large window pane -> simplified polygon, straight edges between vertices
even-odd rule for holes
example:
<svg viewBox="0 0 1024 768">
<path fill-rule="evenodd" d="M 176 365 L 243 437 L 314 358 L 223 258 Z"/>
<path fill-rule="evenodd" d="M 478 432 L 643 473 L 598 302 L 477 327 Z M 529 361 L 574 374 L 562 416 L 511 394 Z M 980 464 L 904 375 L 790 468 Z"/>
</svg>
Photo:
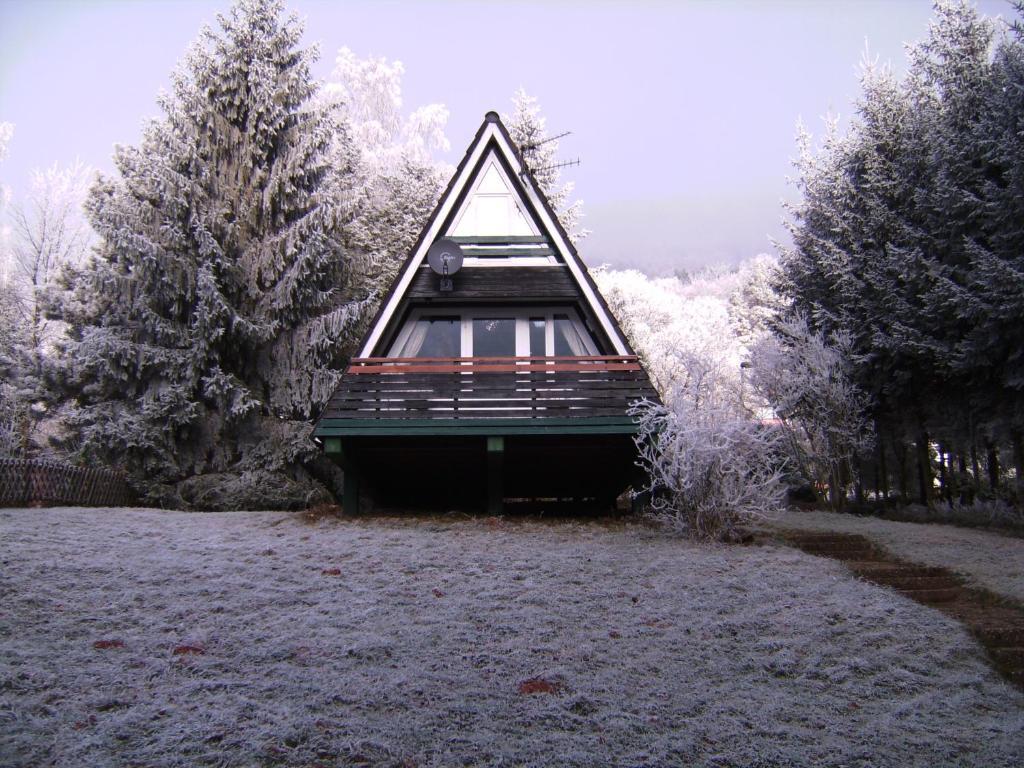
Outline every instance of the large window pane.
<svg viewBox="0 0 1024 768">
<path fill-rule="evenodd" d="M 545 334 L 546 326 L 545 318 L 529 318 L 529 354 L 532 356 L 544 356 L 546 352 Z"/>
<path fill-rule="evenodd" d="M 394 356 L 400 357 L 458 357 L 461 353 L 461 323 L 459 317 L 428 317 L 415 321 L 410 334 L 402 347 Z"/>
<path fill-rule="evenodd" d="M 472 321 L 472 338 L 473 348 L 472 353 L 474 357 L 510 357 L 515 356 L 515 320 L 511 318 L 499 318 L 489 319 L 477 318 Z"/>
<path fill-rule="evenodd" d="M 575 323 L 566 315 L 555 314 L 553 319 L 554 323 L 554 355 L 559 356 L 579 356 L 588 354 L 587 346 L 578 333 Z"/>
</svg>

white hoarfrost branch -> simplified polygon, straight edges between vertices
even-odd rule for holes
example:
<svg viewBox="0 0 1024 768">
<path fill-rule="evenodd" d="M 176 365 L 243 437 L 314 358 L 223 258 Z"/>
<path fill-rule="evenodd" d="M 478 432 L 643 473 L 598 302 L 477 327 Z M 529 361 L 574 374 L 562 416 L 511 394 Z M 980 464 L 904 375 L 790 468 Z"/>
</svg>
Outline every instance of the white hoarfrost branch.
<svg viewBox="0 0 1024 768">
<path fill-rule="evenodd" d="M 704 375 L 696 375 L 674 388 L 669 407 L 644 400 L 634 405 L 631 412 L 639 424 L 636 442 L 639 453 L 638 464 L 648 473 L 651 514 L 673 529 L 699 539 L 735 540 L 742 524 L 754 519 L 770 516 L 782 509 L 785 497 L 783 452 L 780 444 L 782 437 L 778 430 L 750 419 L 728 399 L 721 396 L 723 391 L 711 368 L 704 367 Z M 691 361 L 690 370 L 702 369 L 698 361 Z"/>
<path fill-rule="evenodd" d="M 774 335 L 762 337 L 752 350 L 751 384 L 754 391 L 774 409 L 791 458 L 804 478 L 818 489 L 828 488 L 830 501 L 835 508 L 842 507 L 849 485 L 855 480 L 856 457 L 871 448 L 872 438 L 867 418 L 867 399 L 850 377 L 851 339 L 846 333 L 837 333 L 830 340 L 811 330 L 805 318 L 798 317 L 779 324 Z"/>
</svg>

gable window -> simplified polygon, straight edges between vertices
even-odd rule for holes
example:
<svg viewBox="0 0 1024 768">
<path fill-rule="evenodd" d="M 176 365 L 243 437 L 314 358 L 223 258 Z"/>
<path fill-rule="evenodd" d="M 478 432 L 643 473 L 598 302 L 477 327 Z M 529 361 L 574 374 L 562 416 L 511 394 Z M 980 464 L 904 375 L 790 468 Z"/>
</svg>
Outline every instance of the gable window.
<svg viewBox="0 0 1024 768">
<path fill-rule="evenodd" d="M 516 309 L 466 309 L 456 313 L 436 314 L 421 308 L 412 312 L 389 351 L 388 357 L 502 357 L 581 356 L 598 354 L 597 346 L 574 310 Z"/>
<path fill-rule="evenodd" d="M 463 206 L 457 216 L 450 234 L 456 236 L 521 236 L 538 235 L 537 230 L 525 212 L 524 207 L 496 156 L 492 155 L 485 164 Z"/>
</svg>

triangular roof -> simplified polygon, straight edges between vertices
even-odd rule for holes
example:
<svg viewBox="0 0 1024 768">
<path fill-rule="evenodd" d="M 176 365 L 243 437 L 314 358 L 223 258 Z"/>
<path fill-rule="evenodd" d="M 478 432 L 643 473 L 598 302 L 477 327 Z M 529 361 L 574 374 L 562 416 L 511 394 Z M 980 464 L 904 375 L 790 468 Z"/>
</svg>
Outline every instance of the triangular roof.
<svg viewBox="0 0 1024 768">
<path fill-rule="evenodd" d="M 617 354 L 628 355 L 633 353 L 627 340 L 546 197 L 525 168 L 520 152 L 497 113 L 488 113 L 383 301 L 360 348 L 359 357 L 370 357 L 409 289 L 417 270 L 423 263 L 430 245 L 450 231 L 457 218 L 466 214 L 468 196 L 481 184 L 496 184 L 496 175 L 515 198 L 524 220 L 523 225 L 545 236 L 560 260 L 566 265 L 584 300 Z"/>
</svg>

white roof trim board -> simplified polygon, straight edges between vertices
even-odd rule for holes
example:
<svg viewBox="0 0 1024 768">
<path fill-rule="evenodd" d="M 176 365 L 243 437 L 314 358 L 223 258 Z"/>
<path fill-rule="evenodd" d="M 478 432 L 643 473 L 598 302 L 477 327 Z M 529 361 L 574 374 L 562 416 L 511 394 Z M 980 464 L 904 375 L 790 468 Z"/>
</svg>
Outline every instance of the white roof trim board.
<svg viewBox="0 0 1024 768">
<path fill-rule="evenodd" d="M 491 154 L 483 154 L 493 141 L 496 149 L 514 172 L 509 180 L 513 193 L 527 198 L 538 217 L 542 230 L 569 269 L 582 295 L 618 354 L 629 354 L 629 347 L 617 326 L 584 273 L 585 267 L 574 254 L 569 244 L 561 234 L 561 228 L 552 220 L 541 194 L 528 175 L 524 181 L 518 154 L 506 139 L 496 120 L 489 116 L 484 128 L 471 148 L 469 156 L 429 220 L 428 227 L 412 256 L 407 262 L 374 325 L 359 351 L 359 357 L 369 357 L 401 303 L 417 270 L 421 265 L 431 244 L 447 233 L 442 231 L 456 202 Z"/>
</svg>

